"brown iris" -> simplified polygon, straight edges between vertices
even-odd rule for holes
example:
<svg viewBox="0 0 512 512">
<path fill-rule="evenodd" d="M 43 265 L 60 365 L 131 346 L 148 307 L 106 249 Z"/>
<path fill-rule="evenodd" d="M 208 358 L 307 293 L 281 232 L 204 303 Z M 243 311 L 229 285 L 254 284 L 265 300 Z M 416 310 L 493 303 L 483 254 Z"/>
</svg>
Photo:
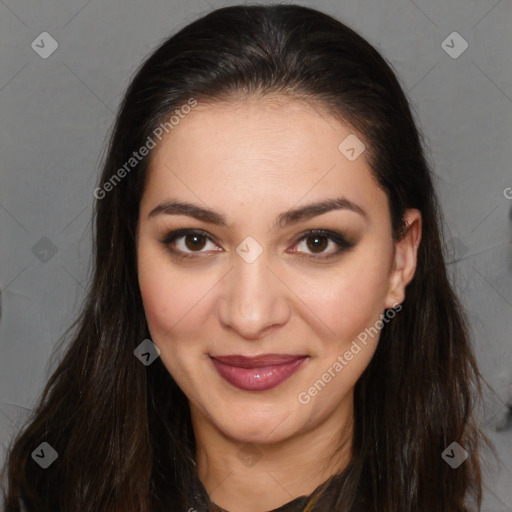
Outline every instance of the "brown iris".
<svg viewBox="0 0 512 512">
<path fill-rule="evenodd" d="M 307 243 L 308 249 L 309 249 L 313 252 L 315 252 L 315 250 L 319 250 L 320 253 L 324 250 L 328 243 L 327 237 L 320 235 L 312 235 L 307 238 Z M 309 242 L 312 240 L 314 242 Z"/>
<path fill-rule="evenodd" d="M 203 248 L 206 242 L 206 237 L 203 235 L 197 234 L 191 233 L 193 234 L 187 234 L 185 237 L 185 243 L 186 247 L 190 250 L 199 250 Z"/>
</svg>

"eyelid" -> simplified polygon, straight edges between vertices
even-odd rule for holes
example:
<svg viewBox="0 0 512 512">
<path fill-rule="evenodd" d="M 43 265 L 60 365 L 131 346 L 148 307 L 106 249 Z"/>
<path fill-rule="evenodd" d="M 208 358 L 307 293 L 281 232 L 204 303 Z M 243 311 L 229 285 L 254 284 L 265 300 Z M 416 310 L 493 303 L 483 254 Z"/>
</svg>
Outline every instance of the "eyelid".
<svg viewBox="0 0 512 512">
<path fill-rule="evenodd" d="M 317 255 L 313 253 L 307 254 L 296 250 L 290 252 L 304 258 L 312 260 L 317 260 L 328 259 L 350 249 L 355 246 L 355 242 L 348 239 L 341 233 L 325 229 L 310 229 L 298 235 L 297 240 L 293 242 L 292 247 L 296 246 L 304 240 L 315 235 L 324 237 L 335 243 L 339 247 L 334 252 L 326 253 L 321 253 Z M 171 248 L 171 244 L 178 239 L 190 235 L 195 235 L 203 236 L 214 243 L 220 245 L 216 238 L 206 231 L 199 229 L 189 228 L 185 228 L 168 232 L 160 241 L 165 248 L 175 255 L 184 259 L 191 259 L 204 257 L 202 251 L 197 251 L 185 252 L 178 249 Z"/>
</svg>

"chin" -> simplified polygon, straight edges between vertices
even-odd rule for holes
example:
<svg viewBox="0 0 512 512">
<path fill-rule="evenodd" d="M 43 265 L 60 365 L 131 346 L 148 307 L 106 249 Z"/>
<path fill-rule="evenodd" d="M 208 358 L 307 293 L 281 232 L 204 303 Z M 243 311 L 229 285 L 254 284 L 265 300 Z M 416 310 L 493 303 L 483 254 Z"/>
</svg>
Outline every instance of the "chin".
<svg viewBox="0 0 512 512">
<path fill-rule="evenodd" d="M 282 441 L 291 436 L 295 432 L 297 424 L 297 417 L 295 413 L 281 404 L 276 411 L 268 407 L 264 410 L 258 410 L 257 406 L 252 406 L 245 411 L 244 408 L 237 408 L 237 411 L 228 411 L 215 421 L 216 426 L 220 430 L 227 436 L 243 443 L 264 444 L 270 444 Z"/>
</svg>

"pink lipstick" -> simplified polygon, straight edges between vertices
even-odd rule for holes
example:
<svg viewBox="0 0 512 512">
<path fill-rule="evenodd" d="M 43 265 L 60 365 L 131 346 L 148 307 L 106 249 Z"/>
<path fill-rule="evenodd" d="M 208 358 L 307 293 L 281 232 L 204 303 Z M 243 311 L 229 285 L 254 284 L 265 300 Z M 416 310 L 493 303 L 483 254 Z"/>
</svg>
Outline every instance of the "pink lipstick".
<svg viewBox="0 0 512 512">
<path fill-rule="evenodd" d="M 263 391 L 274 388 L 283 382 L 296 372 L 309 356 L 303 355 L 275 354 L 263 354 L 261 355 L 249 357 L 240 355 L 218 356 L 210 356 L 213 364 L 220 375 L 229 383 L 241 389 L 248 391 Z"/>
</svg>

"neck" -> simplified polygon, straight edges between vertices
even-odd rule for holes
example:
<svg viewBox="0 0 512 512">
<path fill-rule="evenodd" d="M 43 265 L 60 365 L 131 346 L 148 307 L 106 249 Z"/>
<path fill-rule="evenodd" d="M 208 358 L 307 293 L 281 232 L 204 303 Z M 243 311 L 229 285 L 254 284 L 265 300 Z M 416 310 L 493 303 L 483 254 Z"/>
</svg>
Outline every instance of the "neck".
<svg viewBox="0 0 512 512">
<path fill-rule="evenodd" d="M 213 503 L 231 512 L 258 512 L 275 509 L 301 496 L 307 496 L 332 476 L 341 473 L 351 459 L 352 441 L 353 402 L 351 395 L 328 417 L 321 423 L 290 437 L 271 444 L 252 444 L 228 437 L 197 409 L 191 404 L 191 414 L 196 442 L 196 460 L 198 475 Z M 341 445 L 340 451 L 333 456 L 334 449 Z"/>
</svg>

